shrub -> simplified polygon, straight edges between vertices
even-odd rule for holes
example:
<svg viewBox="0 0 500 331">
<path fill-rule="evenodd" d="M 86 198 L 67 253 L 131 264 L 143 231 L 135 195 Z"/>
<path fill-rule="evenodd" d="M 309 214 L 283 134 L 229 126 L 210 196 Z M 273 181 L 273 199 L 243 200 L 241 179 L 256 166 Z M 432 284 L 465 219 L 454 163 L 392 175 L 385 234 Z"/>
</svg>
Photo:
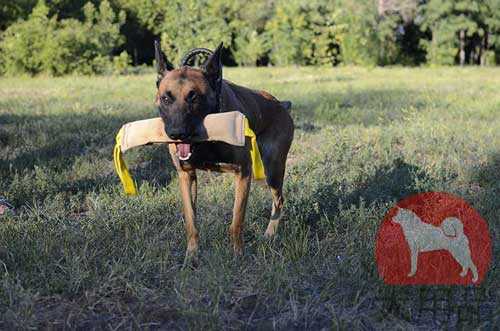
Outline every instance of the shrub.
<svg viewBox="0 0 500 331">
<path fill-rule="evenodd" d="M 97 10 L 91 2 L 87 3 L 83 9 L 85 18 L 83 22 L 75 19 L 69 19 L 57 20 L 57 16 L 49 17 L 49 10 L 44 1 L 40 0 L 30 15 L 27 20 L 21 20 L 11 25 L 2 35 L 0 42 L 0 61 L 2 74 L 11 75 L 26 73 L 33 74 L 44 73 L 56 76 L 71 73 L 91 74 L 113 71 L 119 62 L 120 71 L 124 71 L 123 67 L 124 63 L 128 63 L 126 55 L 120 55 L 120 59 L 115 61 L 111 56 L 113 50 L 123 43 L 123 38 L 120 34 L 120 27 L 125 21 L 124 13 L 115 14 L 108 1 L 104 0 Z"/>
</svg>

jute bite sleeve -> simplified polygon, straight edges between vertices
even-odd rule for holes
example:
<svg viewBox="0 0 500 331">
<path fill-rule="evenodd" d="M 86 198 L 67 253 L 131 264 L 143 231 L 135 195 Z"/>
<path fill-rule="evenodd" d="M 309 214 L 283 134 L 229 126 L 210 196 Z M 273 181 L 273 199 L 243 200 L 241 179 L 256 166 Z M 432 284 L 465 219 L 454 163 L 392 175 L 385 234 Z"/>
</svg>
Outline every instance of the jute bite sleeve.
<svg viewBox="0 0 500 331">
<path fill-rule="evenodd" d="M 240 112 L 234 111 L 225 113 L 213 114 L 206 116 L 202 124 L 195 129 L 195 133 L 192 139 L 193 142 L 214 141 L 221 141 L 236 146 L 244 146 L 245 142 L 245 116 Z M 144 145 L 158 143 L 174 143 L 182 141 L 172 139 L 167 135 L 164 128 L 164 124 L 161 117 L 131 122 L 122 126 L 121 151 L 124 152 L 131 148 Z"/>
</svg>

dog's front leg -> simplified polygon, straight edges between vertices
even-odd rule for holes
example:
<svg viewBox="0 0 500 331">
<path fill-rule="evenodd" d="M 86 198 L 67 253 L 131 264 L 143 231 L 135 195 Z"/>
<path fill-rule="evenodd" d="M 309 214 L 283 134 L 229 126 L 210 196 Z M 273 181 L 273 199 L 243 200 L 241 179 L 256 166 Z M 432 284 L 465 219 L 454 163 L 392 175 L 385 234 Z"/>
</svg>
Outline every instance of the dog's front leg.
<svg viewBox="0 0 500 331">
<path fill-rule="evenodd" d="M 230 228 L 231 241 L 232 241 L 234 253 L 240 256 L 243 252 L 243 226 L 247 202 L 251 184 L 251 173 L 252 169 L 251 166 L 243 165 L 240 171 L 236 172 L 235 177 L 235 196 L 233 212 L 233 219 Z"/>
<path fill-rule="evenodd" d="M 197 190 L 197 184 L 196 173 L 193 171 L 181 171 L 178 172 L 179 176 L 179 183 L 183 206 L 184 219 L 187 236 L 187 247 L 186 256 L 189 257 L 195 256 L 198 252 L 199 248 L 199 235 L 196 226 L 196 209 L 195 209 Z"/>
<path fill-rule="evenodd" d="M 408 277 L 412 277 L 416 274 L 417 270 L 418 262 L 418 256 L 419 252 L 417 248 L 418 247 L 410 247 L 411 257 L 411 269 L 409 275 L 408 273 Z"/>
</svg>

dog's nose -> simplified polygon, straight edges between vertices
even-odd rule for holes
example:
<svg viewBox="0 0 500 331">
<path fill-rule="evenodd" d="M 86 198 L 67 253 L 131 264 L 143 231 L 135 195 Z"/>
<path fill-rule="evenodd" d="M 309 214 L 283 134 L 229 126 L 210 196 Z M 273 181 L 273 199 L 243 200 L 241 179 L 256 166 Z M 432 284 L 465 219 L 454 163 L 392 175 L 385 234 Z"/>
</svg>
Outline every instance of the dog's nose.
<svg viewBox="0 0 500 331">
<path fill-rule="evenodd" d="M 182 130 L 171 130 L 171 132 L 169 132 L 169 136 L 173 139 L 178 140 L 183 140 L 189 137 L 189 136 L 186 131 Z"/>
</svg>

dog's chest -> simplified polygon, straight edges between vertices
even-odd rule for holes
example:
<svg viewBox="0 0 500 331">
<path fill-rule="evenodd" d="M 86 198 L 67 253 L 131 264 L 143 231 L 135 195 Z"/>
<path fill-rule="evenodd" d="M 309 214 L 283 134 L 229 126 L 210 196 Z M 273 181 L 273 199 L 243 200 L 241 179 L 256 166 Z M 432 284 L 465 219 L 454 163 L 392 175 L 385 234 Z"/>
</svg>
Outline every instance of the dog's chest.
<svg viewBox="0 0 500 331">
<path fill-rule="evenodd" d="M 249 162 L 249 152 L 247 146 L 239 147 L 220 142 L 205 142 L 203 143 L 193 144 L 192 149 L 192 155 L 189 160 L 180 164 L 183 169 L 188 170 L 193 169 L 214 170 L 212 171 L 228 172 L 237 171 L 244 162 Z"/>
</svg>

